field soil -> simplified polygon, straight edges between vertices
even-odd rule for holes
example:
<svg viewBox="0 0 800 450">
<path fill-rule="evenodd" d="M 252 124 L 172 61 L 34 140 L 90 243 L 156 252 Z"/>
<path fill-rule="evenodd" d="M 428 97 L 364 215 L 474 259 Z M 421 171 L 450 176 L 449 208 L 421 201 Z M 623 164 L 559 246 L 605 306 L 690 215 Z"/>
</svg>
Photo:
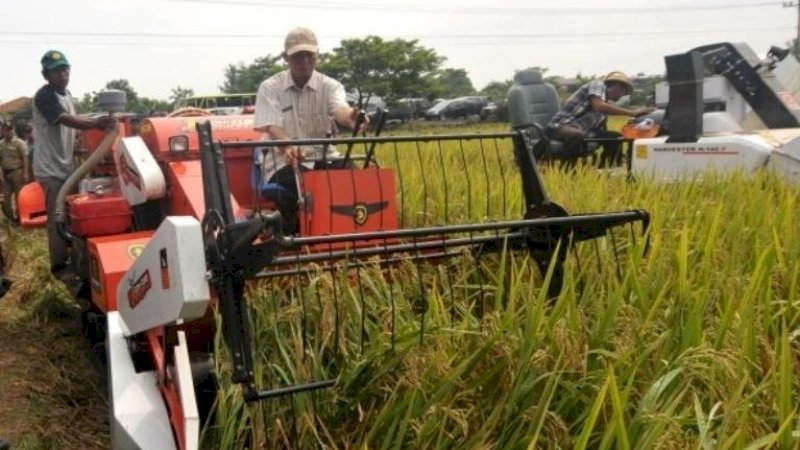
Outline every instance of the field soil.
<svg viewBox="0 0 800 450">
<path fill-rule="evenodd" d="M 91 352 L 88 341 L 82 333 L 79 307 L 71 300 L 60 283 L 51 278 L 47 269 L 46 236 L 42 231 L 21 231 L 4 223 L 0 227 L 3 254 L 6 258 L 6 273 L 14 282 L 10 292 L 0 300 L 0 429 L 0 440 L 10 443 L 12 449 L 104 449 L 109 447 L 108 432 L 108 407 L 105 391 L 104 371 Z"/>
</svg>

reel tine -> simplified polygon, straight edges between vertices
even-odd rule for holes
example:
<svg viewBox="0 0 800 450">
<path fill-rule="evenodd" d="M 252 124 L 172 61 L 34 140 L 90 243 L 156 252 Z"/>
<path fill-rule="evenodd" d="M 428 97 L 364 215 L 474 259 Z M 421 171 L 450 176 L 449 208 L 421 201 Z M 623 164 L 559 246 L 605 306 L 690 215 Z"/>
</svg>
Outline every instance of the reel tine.
<svg viewBox="0 0 800 450">
<path fill-rule="evenodd" d="M 399 199 L 400 203 L 399 212 L 399 228 L 405 228 L 405 204 L 406 192 L 404 187 L 403 172 L 399 159 L 399 151 L 397 142 L 394 142 L 393 146 L 393 150 L 395 166 L 395 171 L 399 187 Z"/>
<path fill-rule="evenodd" d="M 506 178 L 505 169 L 505 165 L 502 160 L 499 148 L 498 140 L 496 138 L 493 140 L 497 163 L 500 172 L 502 191 L 502 217 L 507 217 L 507 187 L 508 183 Z"/>
<path fill-rule="evenodd" d="M 426 174 L 425 167 L 419 142 L 417 142 L 415 146 L 417 154 L 417 159 L 419 167 L 419 171 L 422 181 L 422 186 L 423 196 L 422 203 L 423 207 L 422 218 L 424 224 L 428 217 L 428 182 L 427 184 L 428 178 Z M 417 225 L 423 225 L 418 222 Z"/>
<path fill-rule="evenodd" d="M 301 331 L 303 355 L 303 359 L 305 360 L 307 356 L 309 347 L 308 339 L 307 326 L 308 315 L 303 286 L 300 274 L 300 263 L 296 259 L 295 266 L 296 271 L 294 278 L 295 278 L 294 287 L 295 292 L 301 304 Z M 296 257 L 299 257 L 299 251 L 295 253 Z"/>
<path fill-rule="evenodd" d="M 616 240 L 615 233 L 611 230 L 606 231 L 610 234 L 611 238 L 612 245 L 615 264 L 618 281 L 621 283 L 622 281 L 622 271 L 620 262 L 619 257 L 619 252 Z"/>
<path fill-rule="evenodd" d="M 419 256 L 419 250 L 417 246 L 417 237 L 412 237 L 415 253 L 414 261 L 416 269 L 419 291 L 418 298 L 414 299 L 414 301 L 419 303 L 420 315 L 420 336 L 419 341 L 421 345 L 423 342 L 425 330 L 425 322 L 427 310 L 425 285 L 422 276 L 421 264 Z"/>
<path fill-rule="evenodd" d="M 599 246 L 598 241 L 600 239 L 592 239 L 593 245 L 594 247 L 598 270 L 600 276 L 602 277 L 603 275 L 603 269 Z"/>
<path fill-rule="evenodd" d="M 394 276 L 392 267 L 393 265 L 388 262 L 389 255 L 388 248 L 388 240 L 384 239 L 384 246 L 385 256 L 382 262 L 384 268 L 388 273 L 383 278 L 389 277 L 386 285 L 389 291 L 390 309 L 390 338 L 392 351 L 396 350 L 395 349 L 396 325 L 396 307 L 394 295 Z"/>
<path fill-rule="evenodd" d="M 360 352 L 363 356 L 364 352 L 365 341 L 367 335 L 366 328 L 366 302 L 365 302 L 363 285 L 361 275 L 361 265 L 356 264 L 356 279 L 359 292 L 359 299 L 361 312 L 360 316 Z"/>
<path fill-rule="evenodd" d="M 449 190 L 448 186 L 444 160 L 441 141 L 438 141 L 437 144 L 438 152 L 440 163 L 441 179 L 443 183 L 444 197 L 444 219 L 445 223 L 449 223 Z"/>
<path fill-rule="evenodd" d="M 485 182 L 486 190 L 485 188 L 486 202 L 486 206 L 485 217 L 490 217 L 490 191 L 491 193 L 490 185 L 491 187 L 490 177 L 486 157 L 484 144 L 484 140 L 480 138 L 479 142 Z"/>
</svg>

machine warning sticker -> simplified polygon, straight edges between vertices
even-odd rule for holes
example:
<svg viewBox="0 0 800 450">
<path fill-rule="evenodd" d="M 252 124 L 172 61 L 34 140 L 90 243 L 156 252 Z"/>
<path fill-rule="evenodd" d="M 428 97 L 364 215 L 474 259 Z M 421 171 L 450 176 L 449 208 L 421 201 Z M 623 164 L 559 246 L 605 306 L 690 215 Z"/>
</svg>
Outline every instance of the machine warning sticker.
<svg viewBox="0 0 800 450">
<path fill-rule="evenodd" d="M 166 290 L 170 289 L 170 278 L 168 261 L 166 248 L 162 248 L 159 252 L 161 282 L 162 289 Z"/>
<path fill-rule="evenodd" d="M 140 256 L 143 251 L 145 247 L 144 244 L 138 243 L 130 245 L 127 249 L 127 252 L 130 258 L 135 261 Z"/>
<path fill-rule="evenodd" d="M 129 282 L 129 287 L 127 294 L 129 305 L 132 309 L 137 307 L 144 299 L 149 291 L 152 287 L 152 284 L 149 270 L 146 270 L 135 282 L 131 283 Z"/>
<path fill-rule="evenodd" d="M 635 155 L 637 159 L 647 159 L 648 157 L 648 149 L 646 145 L 638 145 L 637 147 L 636 145 L 636 150 Z"/>
<path fill-rule="evenodd" d="M 120 154 L 118 163 L 120 175 L 123 181 L 127 185 L 134 185 L 140 192 L 142 189 L 142 183 L 140 175 L 129 165 L 127 158 L 124 154 Z"/>
</svg>

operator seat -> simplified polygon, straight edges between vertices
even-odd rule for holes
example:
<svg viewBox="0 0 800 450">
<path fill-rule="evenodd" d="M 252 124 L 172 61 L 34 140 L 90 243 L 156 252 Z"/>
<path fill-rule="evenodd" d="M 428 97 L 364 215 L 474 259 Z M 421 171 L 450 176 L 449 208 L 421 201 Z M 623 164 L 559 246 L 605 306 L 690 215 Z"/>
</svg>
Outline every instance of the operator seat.
<svg viewBox="0 0 800 450">
<path fill-rule="evenodd" d="M 563 143 L 550 137 L 546 131 L 547 125 L 560 108 L 560 101 L 555 87 L 544 81 L 541 72 L 531 69 L 527 69 L 516 72 L 513 83 L 508 93 L 508 100 L 509 116 L 512 129 L 524 131 L 532 139 L 534 154 L 537 158 L 545 159 L 564 160 L 573 158 L 564 154 Z M 590 154 L 599 146 L 596 142 L 587 143 L 586 155 Z"/>
</svg>

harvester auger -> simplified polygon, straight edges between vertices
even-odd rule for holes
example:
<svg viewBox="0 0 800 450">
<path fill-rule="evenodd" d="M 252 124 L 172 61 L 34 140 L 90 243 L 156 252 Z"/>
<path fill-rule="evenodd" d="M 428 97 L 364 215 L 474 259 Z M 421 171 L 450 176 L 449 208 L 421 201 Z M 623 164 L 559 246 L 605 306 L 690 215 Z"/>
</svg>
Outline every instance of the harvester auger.
<svg viewBox="0 0 800 450">
<path fill-rule="evenodd" d="M 547 298 L 556 299 L 562 287 L 564 264 L 569 249 L 579 242 L 606 236 L 612 228 L 630 225 L 633 238 L 633 224 L 640 223 L 644 235 L 649 225 L 649 214 L 641 210 L 572 216 L 547 197 L 529 142 L 520 132 L 466 135 L 403 136 L 251 142 L 214 142 L 211 123 L 197 124 L 204 177 L 205 202 L 204 237 L 211 287 L 216 293 L 232 366 L 232 380 L 242 385 L 247 402 L 333 386 L 336 379 L 313 380 L 295 385 L 263 389 L 255 381 L 248 312 L 244 297 L 247 278 L 287 279 L 295 282 L 318 272 L 349 273 L 356 292 L 364 293 L 361 271 L 368 267 L 378 267 L 389 281 L 395 278 L 391 267 L 409 263 L 417 279 L 410 285 L 424 296 L 423 271 L 434 263 L 445 264 L 452 257 L 478 257 L 487 251 L 501 251 L 505 248 L 529 252 L 544 277 L 550 271 Z M 351 157 L 360 168 L 312 171 L 300 175 L 300 235 L 282 235 L 280 213 L 258 214 L 259 200 L 254 200 L 254 214 L 248 219 L 236 218 L 224 153 L 254 147 L 269 155 L 273 147 L 289 145 L 308 146 L 337 146 L 349 148 L 363 147 L 363 154 Z M 507 152 L 513 149 L 524 196 L 520 220 L 502 220 L 510 211 L 510 176 L 515 166 Z M 420 340 L 425 332 L 425 307 L 420 308 Z M 361 349 L 366 335 L 362 308 Z M 443 215 L 430 220 L 432 207 Z M 444 219 L 444 226 L 430 223 Z M 334 287 L 332 302 L 339 295 Z M 272 286 L 288 286 L 277 281 Z"/>
</svg>

